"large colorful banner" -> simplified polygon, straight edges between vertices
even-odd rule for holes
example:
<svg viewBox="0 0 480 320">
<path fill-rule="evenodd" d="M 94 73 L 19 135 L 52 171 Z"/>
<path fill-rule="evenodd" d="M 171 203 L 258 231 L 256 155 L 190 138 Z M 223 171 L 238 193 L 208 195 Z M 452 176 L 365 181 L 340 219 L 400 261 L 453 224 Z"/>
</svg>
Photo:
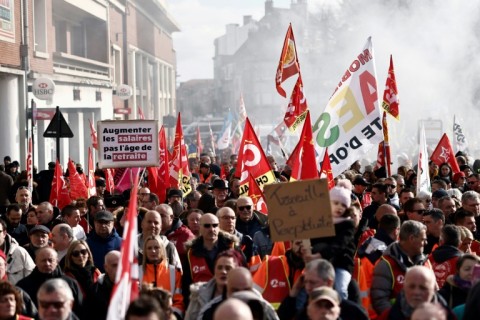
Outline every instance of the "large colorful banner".
<svg viewBox="0 0 480 320">
<path fill-rule="evenodd" d="M 378 93 L 373 48 L 370 36 L 364 48 L 350 64 L 338 84 L 324 111 L 313 125 L 313 136 L 318 153 L 323 154 L 325 147 L 329 149 L 333 175 L 337 176 L 348 168 L 355 161 L 362 158 L 366 152 L 383 140 L 382 126 L 378 103 Z"/>
</svg>

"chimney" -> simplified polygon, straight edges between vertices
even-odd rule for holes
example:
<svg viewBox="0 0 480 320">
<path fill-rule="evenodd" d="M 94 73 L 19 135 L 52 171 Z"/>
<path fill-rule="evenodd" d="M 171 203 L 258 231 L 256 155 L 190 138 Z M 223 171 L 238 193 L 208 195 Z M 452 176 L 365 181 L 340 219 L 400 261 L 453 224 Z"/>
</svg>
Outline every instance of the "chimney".
<svg viewBox="0 0 480 320">
<path fill-rule="evenodd" d="M 252 16 L 250 15 L 247 15 L 243 16 L 243 24 L 244 26 L 248 24 L 252 21 Z"/>
<path fill-rule="evenodd" d="M 266 15 L 272 12 L 273 10 L 273 0 L 266 0 L 265 3 L 265 15 Z"/>
</svg>

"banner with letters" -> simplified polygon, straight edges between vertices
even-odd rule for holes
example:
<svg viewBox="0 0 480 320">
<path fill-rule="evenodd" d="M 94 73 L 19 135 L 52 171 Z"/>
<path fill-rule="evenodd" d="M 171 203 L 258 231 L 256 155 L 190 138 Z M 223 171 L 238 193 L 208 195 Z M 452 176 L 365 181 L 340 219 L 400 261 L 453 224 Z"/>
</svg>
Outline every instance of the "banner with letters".
<svg viewBox="0 0 480 320">
<path fill-rule="evenodd" d="M 318 154 L 323 154 L 324 148 L 328 147 L 333 175 L 336 176 L 348 169 L 353 162 L 363 157 L 366 152 L 383 140 L 382 123 L 378 103 L 378 92 L 373 48 L 370 36 L 364 48 L 349 65 L 338 84 L 324 111 L 313 124 L 313 137 Z"/>
</svg>

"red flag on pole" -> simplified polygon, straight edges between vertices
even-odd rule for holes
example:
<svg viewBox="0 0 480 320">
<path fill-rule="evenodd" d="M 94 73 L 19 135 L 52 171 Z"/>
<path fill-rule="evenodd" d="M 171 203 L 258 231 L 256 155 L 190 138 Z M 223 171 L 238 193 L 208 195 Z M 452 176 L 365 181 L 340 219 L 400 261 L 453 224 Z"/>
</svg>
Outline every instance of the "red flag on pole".
<svg viewBox="0 0 480 320">
<path fill-rule="evenodd" d="M 291 167 L 292 171 L 290 181 L 311 179 L 315 179 L 319 177 L 316 161 L 316 156 L 314 147 L 312 129 L 310 115 L 309 111 L 306 112 L 306 117 L 300 138 L 298 143 L 287 162 L 287 164 Z"/>
<path fill-rule="evenodd" d="M 114 172 L 113 174 L 114 169 L 112 168 L 111 168 L 104 169 L 104 170 L 106 181 L 106 189 L 110 194 L 114 194 L 115 187 L 114 178 Z"/>
<path fill-rule="evenodd" d="M 264 195 L 262 191 L 258 185 L 256 181 L 251 174 L 249 174 L 248 187 L 248 196 L 252 199 L 253 203 L 254 209 L 261 212 L 265 214 L 268 214 L 268 209 L 266 204 Z"/>
<path fill-rule="evenodd" d="M 299 74 L 290 99 L 285 116 L 284 117 L 284 121 L 287 126 L 291 131 L 295 132 L 297 128 L 302 122 L 305 119 L 308 106 L 307 107 L 307 102 L 303 92 L 303 85 L 302 81 L 301 74 Z"/>
<path fill-rule="evenodd" d="M 88 195 L 89 197 L 97 195 L 96 194 L 96 188 L 94 171 L 94 167 L 92 151 L 90 147 L 88 149 L 88 176 L 87 185 Z"/>
<path fill-rule="evenodd" d="M 63 176 L 62 169 L 57 158 L 56 162 L 50 195 L 49 202 L 60 209 L 62 209 L 71 202 L 68 189 Z"/>
<path fill-rule="evenodd" d="M 159 132 L 159 163 L 158 174 L 159 194 L 158 194 L 160 202 L 164 203 L 166 199 L 166 192 L 170 185 L 169 152 L 168 152 L 166 136 L 164 127 L 162 126 Z"/>
<path fill-rule="evenodd" d="M 139 279 L 138 260 L 137 220 L 137 200 L 138 178 L 138 171 L 135 176 L 132 190 L 130 194 L 130 198 L 126 222 L 124 228 L 124 240 L 122 244 L 120 260 L 117 271 L 115 284 L 112 293 L 107 316 L 107 320 L 112 320 L 123 319 L 127 309 L 131 301 L 138 297 L 139 291 L 138 283 Z"/>
<path fill-rule="evenodd" d="M 139 119 L 144 120 L 145 118 L 145 116 L 141 107 L 139 106 L 137 106 L 139 117 Z"/>
<path fill-rule="evenodd" d="M 330 159 L 328 154 L 328 150 L 326 147 L 324 157 L 321 166 L 321 178 L 326 178 L 328 182 L 328 186 L 329 190 L 333 188 L 335 185 Z"/>
<path fill-rule="evenodd" d="M 440 165 L 444 163 L 448 163 L 452 169 L 453 173 L 461 172 L 457 162 L 452 146 L 448 137 L 446 133 L 444 133 L 437 146 L 432 154 L 430 158 L 435 164 Z"/>
<path fill-rule="evenodd" d="M 70 192 L 69 194 L 71 199 L 86 198 L 88 198 L 88 191 L 84 181 L 83 180 L 79 175 L 75 167 L 75 166 L 74 162 L 70 159 L 69 158 L 68 166 L 68 170 L 69 176 Z"/>
<path fill-rule="evenodd" d="M 89 119 L 90 129 L 91 132 L 90 132 L 92 143 L 93 148 L 98 150 L 98 146 L 97 133 L 92 123 L 91 119 Z"/>
<path fill-rule="evenodd" d="M 382 105 L 383 109 L 399 121 L 399 100 L 397 87 L 393 64 L 393 58 L 391 54 L 390 59 L 390 63 L 387 80 L 386 81 L 386 85 L 384 93 Z"/>
<path fill-rule="evenodd" d="M 182 190 L 184 196 L 185 196 L 192 191 L 190 183 L 190 174 L 188 164 L 188 155 L 186 146 L 184 140 L 183 132 L 180 112 L 177 119 L 176 132 L 174 142 L 174 146 L 172 158 L 172 164 L 170 168 L 170 181 L 171 185 Z"/>
<path fill-rule="evenodd" d="M 286 35 L 277 70 L 276 77 L 276 87 L 278 92 L 281 96 L 286 97 L 286 93 L 281 85 L 284 81 L 295 74 L 299 73 L 300 68 L 299 66 L 296 48 L 293 32 L 291 24 L 290 24 L 288 29 Z"/>
<path fill-rule="evenodd" d="M 197 125 L 196 133 L 197 143 L 197 158 L 199 158 L 201 153 L 202 153 L 203 148 L 201 139 L 200 130 L 199 126 Z"/>
<path fill-rule="evenodd" d="M 389 142 L 389 138 L 387 120 L 387 114 L 384 110 L 382 120 L 382 127 L 383 131 L 384 139 L 379 145 L 377 156 L 377 162 L 374 169 L 377 170 L 382 167 L 385 167 L 387 177 L 391 177 L 391 156 Z"/>
<path fill-rule="evenodd" d="M 33 190 L 33 166 L 32 157 L 33 153 L 32 139 L 31 136 L 28 140 L 28 153 L 26 163 L 27 176 L 28 186 L 28 190 L 29 190 L 31 194 Z"/>
</svg>

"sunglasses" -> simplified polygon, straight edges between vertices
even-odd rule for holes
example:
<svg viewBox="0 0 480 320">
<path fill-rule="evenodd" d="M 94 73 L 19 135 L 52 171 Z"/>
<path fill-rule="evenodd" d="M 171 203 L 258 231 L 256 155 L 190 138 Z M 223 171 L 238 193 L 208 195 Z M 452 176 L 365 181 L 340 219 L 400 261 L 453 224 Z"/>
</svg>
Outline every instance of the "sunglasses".
<svg viewBox="0 0 480 320">
<path fill-rule="evenodd" d="M 387 187 L 396 188 L 396 185 L 394 184 L 385 184 L 386 187 L 389 188 Z"/>
<path fill-rule="evenodd" d="M 41 308 L 47 309 L 51 307 L 52 305 L 55 309 L 59 309 L 62 308 L 65 304 L 66 301 L 42 301 L 40 300 L 38 301 Z"/>
<path fill-rule="evenodd" d="M 80 254 L 84 256 L 88 254 L 88 251 L 85 249 L 80 249 L 82 250 L 72 251 L 72 256 L 75 257 L 79 257 L 80 255 Z"/>
<path fill-rule="evenodd" d="M 217 223 L 209 224 L 208 222 L 207 224 L 203 224 L 203 227 L 208 229 L 212 227 L 215 228 L 216 228 L 220 225 Z"/>
<path fill-rule="evenodd" d="M 251 210 L 252 206 L 251 205 L 248 205 L 244 206 L 240 206 L 237 208 L 241 211 L 246 210 L 244 209 Z"/>
<path fill-rule="evenodd" d="M 422 215 L 428 210 L 422 209 L 418 209 L 420 210 L 412 210 L 412 212 L 416 212 Z"/>
</svg>

